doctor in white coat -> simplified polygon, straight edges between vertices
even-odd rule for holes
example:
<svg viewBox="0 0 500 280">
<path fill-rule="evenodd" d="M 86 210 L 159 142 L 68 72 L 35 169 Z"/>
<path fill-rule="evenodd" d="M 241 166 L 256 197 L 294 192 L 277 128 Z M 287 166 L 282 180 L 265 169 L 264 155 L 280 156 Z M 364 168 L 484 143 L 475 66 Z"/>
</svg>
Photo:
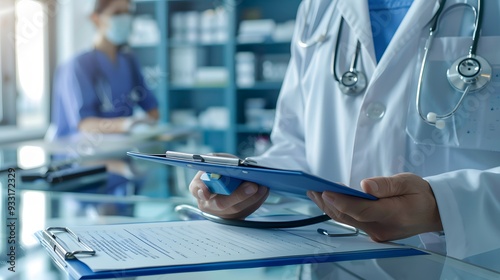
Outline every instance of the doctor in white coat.
<svg viewBox="0 0 500 280">
<path fill-rule="evenodd" d="M 303 2 L 298 12 L 297 24 L 291 48 L 292 56 L 278 102 L 276 119 L 272 134 L 273 145 L 264 155 L 254 158 L 261 164 L 279 168 L 297 169 L 368 192 L 380 198 L 378 201 L 368 201 L 329 192 L 307 194 L 332 219 L 355 226 L 365 231 L 376 241 L 393 240 L 419 234 L 427 240 L 426 236 L 438 236 L 435 240 L 446 243 L 447 255 L 458 258 L 465 258 L 500 248 L 500 80 L 500 31 L 497 24 L 500 13 L 500 1 L 484 1 L 484 15 L 477 53 L 488 60 L 493 70 L 492 81 L 481 91 L 468 94 L 460 108 L 451 118 L 445 119 L 445 126 L 442 130 L 426 123 L 415 109 L 418 83 L 425 43 L 429 35 L 429 24 L 441 5 L 437 0 L 414 0 L 379 60 L 376 56 L 367 0 L 333 1 L 320 0 Z M 453 92 L 446 77 L 446 68 L 469 51 L 474 20 L 467 7 L 449 8 L 456 1 L 447 1 L 440 20 L 439 32 L 430 49 L 421 90 L 421 110 L 424 116 L 433 110 L 437 115 L 447 113 L 461 95 Z M 200 173 L 191 182 L 190 191 L 197 198 L 199 209 L 227 218 L 242 218 L 252 213 L 266 200 L 269 190 L 246 181 L 230 196 L 212 195 L 199 179 Z M 359 41 L 360 49 L 356 69 L 366 75 L 366 87 L 358 94 L 343 94 L 331 71 L 333 60 L 338 77 L 349 69 Z M 326 32 L 325 40 L 314 41 Z M 344 21 L 339 38 L 339 24 Z M 312 45 L 300 46 L 299 41 Z M 310 28 L 305 30 L 306 20 Z"/>
</svg>

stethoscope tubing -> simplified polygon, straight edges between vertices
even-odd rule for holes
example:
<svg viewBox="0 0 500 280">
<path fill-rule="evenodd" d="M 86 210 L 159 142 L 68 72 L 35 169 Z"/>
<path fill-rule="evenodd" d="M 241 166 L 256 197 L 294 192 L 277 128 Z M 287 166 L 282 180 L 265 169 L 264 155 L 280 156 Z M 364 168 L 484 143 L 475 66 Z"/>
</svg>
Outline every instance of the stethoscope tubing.
<svg viewBox="0 0 500 280">
<path fill-rule="evenodd" d="M 253 221 L 249 220 L 227 219 L 221 218 L 217 216 L 207 213 L 189 205 L 178 205 L 175 209 L 176 212 L 180 212 L 185 211 L 193 213 L 210 221 L 221 224 L 240 227 L 251 228 L 265 229 L 278 228 L 293 228 L 306 226 L 315 224 L 331 220 L 329 216 L 325 214 L 309 218 L 289 221 Z"/>
<path fill-rule="evenodd" d="M 331 64 L 331 73 L 335 81 L 339 82 L 339 86 L 342 93 L 353 96 L 358 94 L 364 91 L 366 87 L 366 77 L 363 72 L 357 70 L 357 64 L 360 56 L 361 48 L 361 43 L 357 39 L 356 48 L 348 70 L 340 77 L 337 75 L 337 71 L 336 67 L 338 62 L 337 60 L 338 56 L 338 51 L 340 47 L 340 42 L 341 40 L 344 21 L 344 17 L 341 17 L 335 45 L 335 50 L 332 57 Z"/>
<path fill-rule="evenodd" d="M 341 83 L 341 79 L 337 74 L 336 67 L 337 63 L 338 51 L 340 47 L 340 42 L 343 26 L 344 20 L 345 19 L 341 18 L 337 35 L 338 36 L 335 45 L 335 50 L 334 55 L 332 59 L 331 66 L 331 73 L 334 78 L 337 82 Z M 358 62 L 361 49 L 361 45 L 358 39 L 356 46 L 356 49 L 352 60 L 349 69 L 350 73 L 356 71 L 357 63 Z"/>
<path fill-rule="evenodd" d="M 475 18 L 475 25 L 471 44 L 467 58 L 473 59 L 476 58 L 477 45 L 479 41 L 483 15 L 482 10 L 482 0 L 478 0 L 478 4 L 477 9 L 471 5 L 466 3 L 458 3 L 451 6 L 444 10 L 446 0 L 441 0 L 439 8 L 432 20 L 429 36 L 426 43 L 417 85 L 416 106 L 417 111 L 421 119 L 426 123 L 430 125 L 436 125 L 436 121 L 437 120 L 444 120 L 449 118 L 455 114 L 460 107 L 466 97 L 471 91 L 471 84 L 468 84 L 465 88 L 459 100 L 455 105 L 452 110 L 447 113 L 434 116 L 435 120 L 429 120 L 428 116 L 423 114 L 421 103 L 423 79 L 427 63 L 428 55 L 435 36 L 439 28 L 439 24 L 441 16 L 453 9 L 462 6 L 470 7 L 474 14 Z"/>
<path fill-rule="evenodd" d="M 247 228 L 262 229 L 278 229 L 295 228 L 307 226 L 329 221 L 333 221 L 328 215 L 324 214 L 308 218 L 288 221 L 256 221 L 248 220 L 226 219 L 207 213 L 190 205 L 182 204 L 175 207 L 175 212 L 180 213 L 187 212 L 192 213 L 212 222 L 224 225 Z M 330 233 L 326 230 L 321 228 L 317 229 L 317 233 L 331 237 L 338 237 L 355 236 L 360 233 L 359 229 L 336 222 L 333 222 L 343 228 L 350 230 L 352 232 L 346 233 Z"/>
<path fill-rule="evenodd" d="M 331 73 L 335 81 L 337 81 L 343 93 L 349 95 L 356 95 L 364 91 L 366 87 L 366 76 L 361 72 L 356 69 L 361 50 L 361 45 L 358 39 L 356 46 L 356 49 L 348 71 L 347 71 L 339 77 L 336 69 L 337 63 L 338 53 L 340 46 L 340 42 L 342 35 L 342 31 L 344 23 L 344 18 L 341 17 L 337 34 L 337 39 L 335 45 L 335 50 L 331 62 Z M 305 10 L 304 20 L 304 24 L 298 40 L 298 45 L 303 48 L 308 48 L 312 46 L 325 41 L 329 32 L 334 12 L 331 13 L 324 31 L 314 39 L 308 41 L 304 40 L 305 33 L 309 28 L 310 25 L 308 19 L 310 17 L 311 1 L 309 1 Z"/>
</svg>

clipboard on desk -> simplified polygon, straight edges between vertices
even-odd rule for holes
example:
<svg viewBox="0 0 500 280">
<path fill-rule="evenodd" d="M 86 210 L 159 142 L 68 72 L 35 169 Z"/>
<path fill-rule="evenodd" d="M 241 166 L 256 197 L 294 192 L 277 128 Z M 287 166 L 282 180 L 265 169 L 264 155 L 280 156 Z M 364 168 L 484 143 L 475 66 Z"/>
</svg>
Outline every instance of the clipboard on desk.
<svg viewBox="0 0 500 280">
<path fill-rule="evenodd" d="M 35 235 L 51 256 L 57 265 L 75 279 L 100 279 L 217 270 L 222 270 L 328 262 L 422 255 L 427 253 L 408 247 L 394 244 L 373 242 L 366 236 L 362 235 L 350 237 L 333 238 L 318 234 L 315 226 L 311 226 L 293 229 L 253 229 L 234 227 L 199 220 L 188 221 L 87 226 L 70 228 L 50 228 L 36 233 Z M 331 232 L 342 230 L 331 223 L 325 223 L 320 226 Z"/>
<path fill-rule="evenodd" d="M 306 192 L 310 190 L 319 192 L 330 191 L 372 200 L 376 200 L 377 198 L 369 194 L 309 174 L 301 171 L 277 169 L 270 168 L 257 165 L 257 163 L 247 159 L 244 160 L 236 158 L 219 157 L 215 156 L 191 154 L 167 151 L 165 154 L 147 154 L 135 152 L 128 152 L 127 154 L 132 157 L 156 162 L 168 165 L 186 168 L 208 172 L 210 174 L 215 174 L 225 176 L 227 181 L 231 183 L 231 179 L 237 179 L 236 184 L 227 184 L 233 188 L 238 186 L 240 181 L 248 181 L 269 187 L 272 191 L 290 194 L 307 199 Z"/>
</svg>

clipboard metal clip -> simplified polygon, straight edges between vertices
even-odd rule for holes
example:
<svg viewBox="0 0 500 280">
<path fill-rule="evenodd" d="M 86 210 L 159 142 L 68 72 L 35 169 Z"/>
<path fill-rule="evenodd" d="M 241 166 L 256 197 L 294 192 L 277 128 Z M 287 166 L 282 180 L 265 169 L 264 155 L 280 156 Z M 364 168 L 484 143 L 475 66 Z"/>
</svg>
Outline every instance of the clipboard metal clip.
<svg viewBox="0 0 500 280">
<path fill-rule="evenodd" d="M 172 158 L 176 159 L 187 160 L 195 162 L 200 162 L 218 164 L 233 166 L 256 166 L 257 162 L 249 158 L 243 160 L 238 158 L 232 157 L 228 157 L 212 155 L 192 154 L 177 152 L 171 151 L 167 151 L 164 155 L 168 158 Z"/>
<path fill-rule="evenodd" d="M 63 262 L 59 264 L 63 265 L 64 261 L 70 259 L 75 259 L 77 255 L 85 255 L 92 256 L 96 254 L 96 251 L 82 241 L 80 239 L 73 231 L 66 227 L 48 227 L 47 229 L 42 231 L 43 238 L 46 246 L 58 256 Z M 63 232 L 69 234 L 83 250 L 78 250 L 68 251 L 58 240 L 55 234 L 57 232 Z"/>
</svg>

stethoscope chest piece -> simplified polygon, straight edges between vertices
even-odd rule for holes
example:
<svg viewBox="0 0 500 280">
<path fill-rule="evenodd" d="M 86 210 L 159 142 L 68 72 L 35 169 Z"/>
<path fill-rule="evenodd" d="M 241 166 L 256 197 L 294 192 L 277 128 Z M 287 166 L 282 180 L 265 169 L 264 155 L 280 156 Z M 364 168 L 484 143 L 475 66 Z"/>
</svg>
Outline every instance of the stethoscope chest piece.
<svg viewBox="0 0 500 280">
<path fill-rule="evenodd" d="M 492 69 L 489 63 L 483 58 L 479 56 L 467 56 L 461 58 L 454 62 L 447 72 L 447 76 L 450 83 L 455 89 L 461 92 L 465 91 L 469 87 L 468 92 L 478 91 L 484 88 L 488 83 L 491 79 Z"/>
<path fill-rule="evenodd" d="M 343 74 L 340 80 L 339 86 L 341 90 L 344 94 L 351 95 L 356 95 L 363 92 L 365 90 L 367 83 L 366 76 L 361 72 L 354 70 L 350 70 L 352 71 L 348 71 Z"/>
</svg>

